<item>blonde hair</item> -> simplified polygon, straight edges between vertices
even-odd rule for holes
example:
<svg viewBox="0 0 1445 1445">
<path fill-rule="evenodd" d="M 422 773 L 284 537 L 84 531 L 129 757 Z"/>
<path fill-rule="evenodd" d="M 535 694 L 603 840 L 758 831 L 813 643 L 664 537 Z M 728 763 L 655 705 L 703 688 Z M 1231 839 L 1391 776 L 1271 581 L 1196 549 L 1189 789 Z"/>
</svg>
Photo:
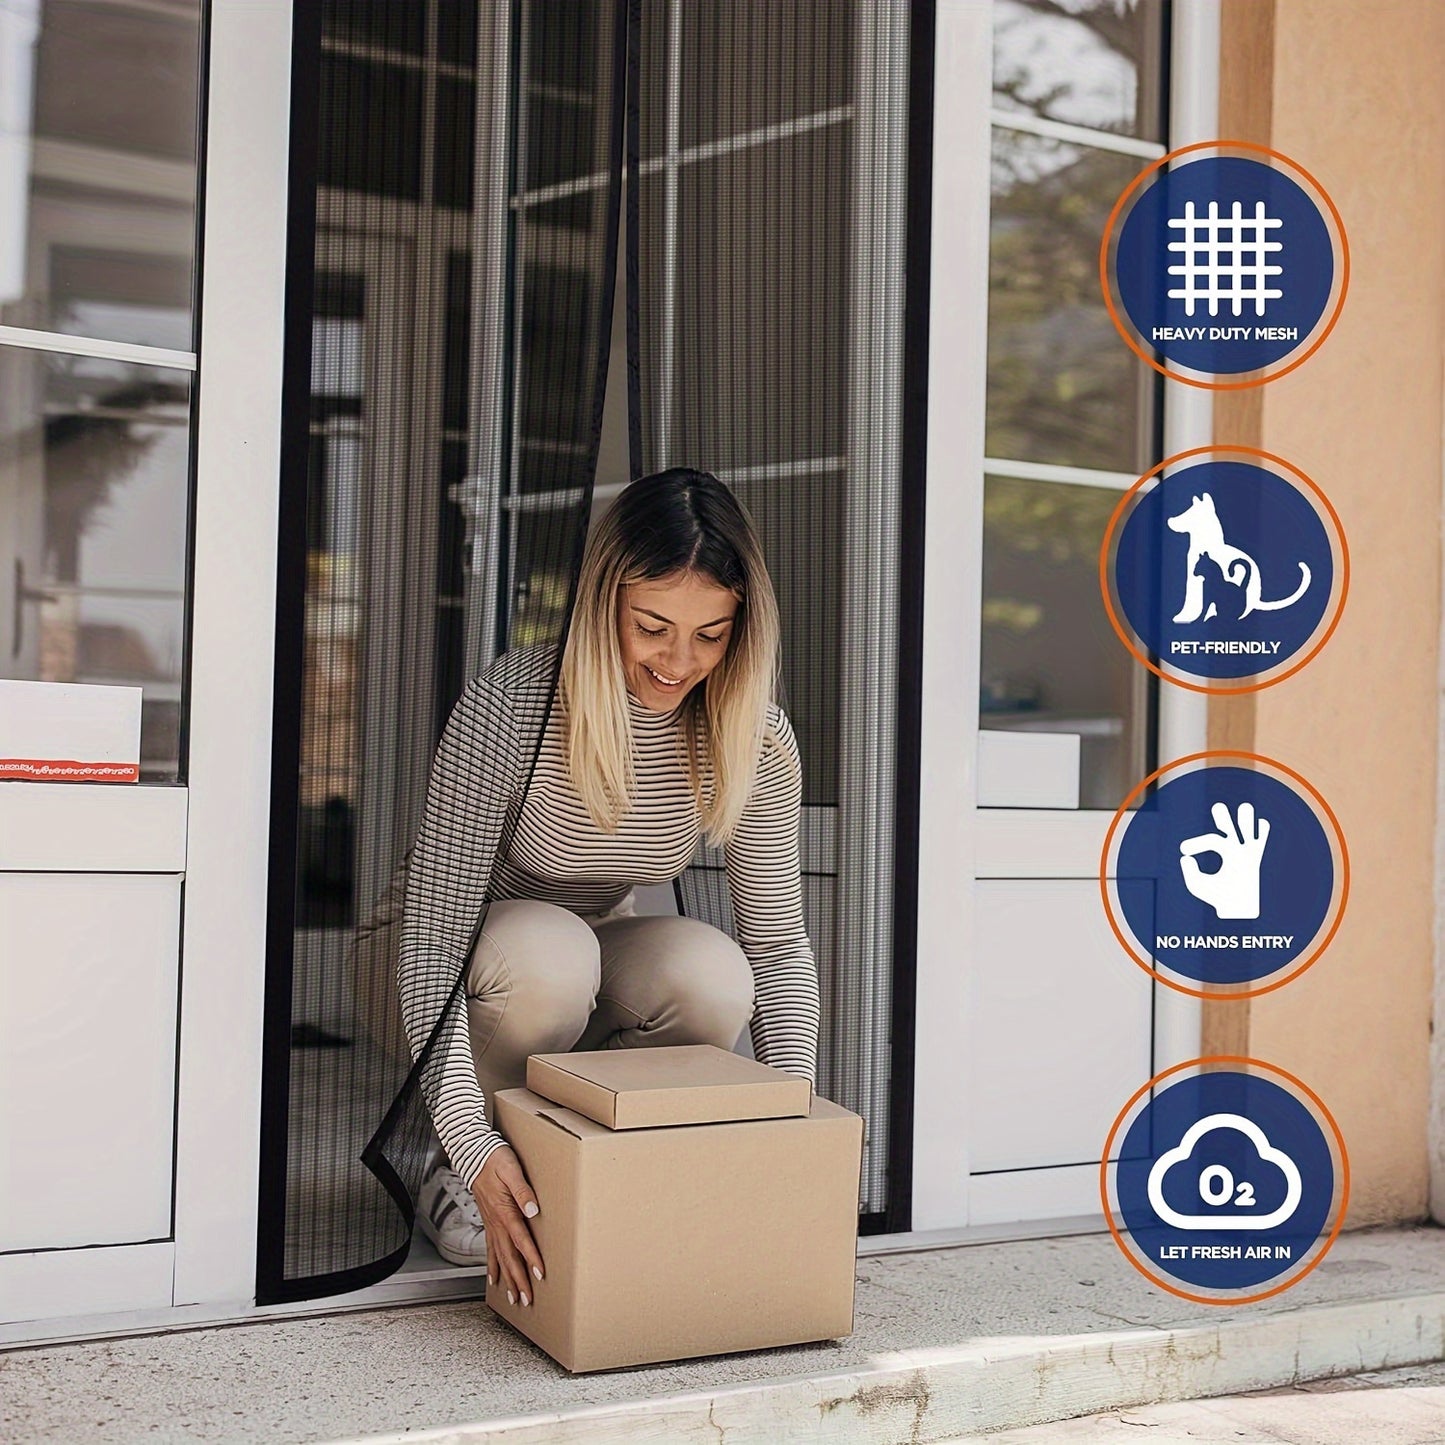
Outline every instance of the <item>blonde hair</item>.
<svg viewBox="0 0 1445 1445">
<path fill-rule="evenodd" d="M 632 732 L 618 631 L 619 590 L 627 584 L 691 574 L 731 591 L 739 603 L 723 658 L 701 683 L 692 688 L 679 708 L 679 746 L 705 833 L 711 843 L 725 843 L 734 833 L 752 790 L 764 747 L 781 745 L 768 723 L 780 667 L 780 631 L 776 598 L 752 521 L 734 495 L 711 473 L 676 467 L 632 482 L 588 535 L 561 669 L 559 701 L 565 710 L 566 756 L 571 780 L 597 827 L 614 833 L 630 804 L 636 781 Z"/>
</svg>

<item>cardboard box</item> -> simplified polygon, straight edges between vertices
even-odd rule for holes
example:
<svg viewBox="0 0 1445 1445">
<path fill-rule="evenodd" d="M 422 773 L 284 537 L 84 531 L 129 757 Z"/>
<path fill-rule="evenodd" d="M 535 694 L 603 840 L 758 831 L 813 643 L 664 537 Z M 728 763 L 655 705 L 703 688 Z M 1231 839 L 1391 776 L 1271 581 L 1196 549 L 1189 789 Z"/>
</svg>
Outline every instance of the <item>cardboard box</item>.
<svg viewBox="0 0 1445 1445">
<path fill-rule="evenodd" d="M 492 1097 L 494 1124 L 512 1145 L 538 1198 L 540 1213 L 529 1223 L 547 1269 L 543 1281 L 530 1280 L 532 1304 L 508 1303 L 503 1289 L 488 1289 L 488 1305 L 570 1371 L 582 1372 L 843 1337 L 852 1333 L 863 1121 L 856 1113 L 815 1095 L 806 1115 L 613 1129 L 524 1087 L 499 1091 Z M 640 1061 L 656 1049 L 627 1050 Z M 676 1066 L 660 1060 L 660 1073 Z"/>
<path fill-rule="evenodd" d="M 526 1086 L 530 1090 L 615 1130 L 722 1121 L 808 1115 L 813 1090 L 807 1078 L 768 1066 L 710 1044 L 692 1045 L 537 1054 L 527 1060 Z"/>
</svg>

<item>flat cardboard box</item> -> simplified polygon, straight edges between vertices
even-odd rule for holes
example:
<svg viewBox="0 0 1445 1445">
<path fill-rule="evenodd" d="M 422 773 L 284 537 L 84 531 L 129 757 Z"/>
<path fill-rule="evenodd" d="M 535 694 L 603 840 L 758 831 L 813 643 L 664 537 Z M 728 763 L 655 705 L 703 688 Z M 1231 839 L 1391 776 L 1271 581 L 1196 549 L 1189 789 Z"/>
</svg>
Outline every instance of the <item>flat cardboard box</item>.
<svg viewBox="0 0 1445 1445">
<path fill-rule="evenodd" d="M 139 687 L 0 680 L 0 781 L 132 783 L 139 781 L 141 721 L 143 690 Z"/>
<path fill-rule="evenodd" d="M 537 1196 L 540 1212 L 529 1223 L 546 1267 L 542 1282 L 529 1278 L 531 1305 L 508 1304 L 504 1288 L 488 1288 L 486 1299 L 493 1310 L 570 1371 L 583 1372 L 844 1337 L 854 1329 L 854 1286 L 864 1121 L 856 1114 L 815 1095 L 808 1115 L 614 1130 L 522 1087 L 498 1091 L 493 1098 L 494 1122 L 513 1147 Z"/>
<path fill-rule="evenodd" d="M 710 1044 L 686 1045 L 537 1054 L 527 1060 L 526 1088 L 616 1130 L 788 1116 L 807 1116 L 813 1091 L 809 1080 Z"/>
</svg>

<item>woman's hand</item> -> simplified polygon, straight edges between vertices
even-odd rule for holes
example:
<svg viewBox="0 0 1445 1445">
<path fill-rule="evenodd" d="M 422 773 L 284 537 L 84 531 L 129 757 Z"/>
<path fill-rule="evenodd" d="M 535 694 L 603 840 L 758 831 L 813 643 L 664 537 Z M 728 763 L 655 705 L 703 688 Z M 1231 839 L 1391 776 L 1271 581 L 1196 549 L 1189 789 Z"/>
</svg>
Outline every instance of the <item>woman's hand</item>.
<svg viewBox="0 0 1445 1445">
<path fill-rule="evenodd" d="M 483 1218 L 487 1245 L 488 1287 L 503 1284 L 512 1303 L 519 1298 L 524 1306 L 531 1304 L 531 1279 L 542 1280 L 544 1273 L 543 1262 L 526 1220 L 539 1212 L 537 1201 L 514 1151 L 508 1146 L 494 1149 L 471 1188 Z"/>
</svg>

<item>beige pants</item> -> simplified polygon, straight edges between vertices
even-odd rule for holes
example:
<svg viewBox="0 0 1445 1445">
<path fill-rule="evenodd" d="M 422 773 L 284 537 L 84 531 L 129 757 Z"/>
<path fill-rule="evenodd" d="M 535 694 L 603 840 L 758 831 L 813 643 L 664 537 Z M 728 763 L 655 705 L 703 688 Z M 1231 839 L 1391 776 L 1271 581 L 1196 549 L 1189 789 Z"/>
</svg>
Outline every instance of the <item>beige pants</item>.
<svg viewBox="0 0 1445 1445">
<path fill-rule="evenodd" d="M 529 900 L 494 901 L 468 963 L 465 990 L 472 1051 L 478 1079 L 488 1100 L 498 1089 L 525 1086 L 526 1060 L 532 1053 L 704 1043 L 732 1050 L 754 1010 L 753 975 L 743 952 L 729 936 L 702 921 L 678 916 L 595 915 L 587 919 L 555 904 Z"/>
</svg>

